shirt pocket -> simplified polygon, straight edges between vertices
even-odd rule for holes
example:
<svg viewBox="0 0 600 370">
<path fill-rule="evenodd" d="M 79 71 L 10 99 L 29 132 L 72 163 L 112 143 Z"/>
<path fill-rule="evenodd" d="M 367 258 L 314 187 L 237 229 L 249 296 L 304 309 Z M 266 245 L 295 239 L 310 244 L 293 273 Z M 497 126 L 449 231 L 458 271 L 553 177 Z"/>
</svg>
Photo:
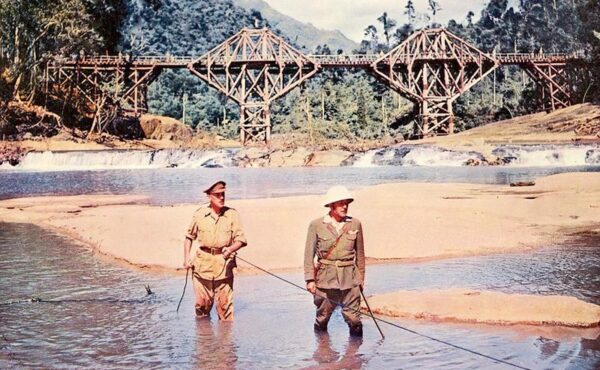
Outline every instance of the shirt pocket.
<svg viewBox="0 0 600 370">
<path fill-rule="evenodd" d="M 331 236 L 327 235 L 317 235 L 317 244 L 318 250 L 323 251 L 327 251 L 328 248 L 332 245 L 334 240 Z"/>
<path fill-rule="evenodd" d="M 212 230 L 209 228 L 203 225 L 199 225 L 197 231 L 199 243 L 203 246 L 209 245 L 212 241 L 211 238 Z"/>
<path fill-rule="evenodd" d="M 232 236 L 232 231 L 231 229 L 227 230 L 219 230 L 217 234 L 217 244 L 218 244 L 223 247 L 229 246 L 231 244 Z"/>
<path fill-rule="evenodd" d="M 354 250 L 355 244 L 357 238 L 357 234 L 359 233 L 347 233 L 343 238 L 345 242 L 344 244 L 346 250 L 350 251 Z"/>
</svg>

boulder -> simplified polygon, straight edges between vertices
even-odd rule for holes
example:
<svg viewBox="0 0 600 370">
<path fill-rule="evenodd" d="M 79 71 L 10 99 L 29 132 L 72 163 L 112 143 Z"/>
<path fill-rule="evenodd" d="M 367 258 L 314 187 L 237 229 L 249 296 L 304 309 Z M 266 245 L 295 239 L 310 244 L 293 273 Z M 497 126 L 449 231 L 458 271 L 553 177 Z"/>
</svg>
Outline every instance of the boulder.
<svg viewBox="0 0 600 370">
<path fill-rule="evenodd" d="M 140 121 L 137 117 L 127 116 L 118 116 L 110 122 L 107 128 L 107 132 L 120 138 L 129 140 L 136 139 L 141 139 L 145 137 L 145 133 L 141 126 Z"/>
<path fill-rule="evenodd" d="M 143 131 L 145 138 L 157 140 L 168 140 L 187 141 L 192 139 L 193 134 L 190 127 L 173 118 L 146 114 L 141 116 L 139 120 L 141 128 Z"/>
<path fill-rule="evenodd" d="M 474 158 L 470 158 L 463 164 L 466 166 L 479 166 L 483 163 L 479 160 Z"/>
</svg>

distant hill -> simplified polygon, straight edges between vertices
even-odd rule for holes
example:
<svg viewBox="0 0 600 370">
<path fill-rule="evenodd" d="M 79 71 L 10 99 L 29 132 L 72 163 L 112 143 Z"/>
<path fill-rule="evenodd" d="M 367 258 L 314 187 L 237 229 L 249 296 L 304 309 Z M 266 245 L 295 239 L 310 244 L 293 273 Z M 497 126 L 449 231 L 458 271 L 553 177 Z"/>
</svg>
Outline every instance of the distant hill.
<svg viewBox="0 0 600 370">
<path fill-rule="evenodd" d="M 254 9 L 260 12 L 265 19 L 267 19 L 270 25 L 280 30 L 300 47 L 304 46 L 301 51 L 308 53 L 312 52 L 317 46 L 326 44 L 334 54 L 336 50 L 341 49 L 350 54 L 355 49 L 359 49 L 359 44 L 349 39 L 338 30 L 322 30 L 309 23 L 303 23 L 293 18 L 283 14 L 270 7 L 269 4 L 262 0 L 233 0 L 234 4 L 247 9 Z"/>
<path fill-rule="evenodd" d="M 125 0 L 127 11 L 120 30 L 122 36 L 120 46 L 125 51 L 137 51 L 141 54 L 156 54 L 161 55 L 168 52 L 174 55 L 201 55 L 221 43 L 244 27 L 253 27 L 256 19 L 251 12 L 241 7 L 236 6 L 231 0 Z"/>
</svg>

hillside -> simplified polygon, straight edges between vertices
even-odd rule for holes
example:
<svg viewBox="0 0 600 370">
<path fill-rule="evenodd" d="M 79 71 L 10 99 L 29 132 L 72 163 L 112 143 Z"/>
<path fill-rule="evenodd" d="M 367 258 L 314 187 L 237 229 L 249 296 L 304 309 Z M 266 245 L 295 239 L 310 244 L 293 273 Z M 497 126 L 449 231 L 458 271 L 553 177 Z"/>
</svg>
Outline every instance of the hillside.
<svg viewBox="0 0 600 370">
<path fill-rule="evenodd" d="M 450 136 L 441 136 L 419 140 L 414 143 L 426 143 L 448 148 L 471 150 L 478 150 L 473 147 L 478 147 L 483 153 L 485 147 L 491 147 L 501 144 L 560 144 L 580 142 L 600 142 L 600 106 L 587 103 L 575 105 L 549 113 L 543 112 L 513 118 L 484 125 Z"/>
<path fill-rule="evenodd" d="M 187 0 L 158 0 L 150 2 L 127 0 L 127 15 L 120 30 L 122 36 L 120 45 L 123 50 L 127 52 L 131 51 L 146 54 L 201 55 L 237 32 L 244 27 L 252 27 L 255 23 L 255 16 L 248 11 L 234 5 L 231 1 L 219 0 L 205 0 L 198 2 Z"/>
<path fill-rule="evenodd" d="M 306 53 L 310 53 L 319 45 L 326 45 L 334 52 L 339 49 L 343 49 L 346 53 L 350 53 L 355 49 L 359 48 L 359 44 L 349 39 L 338 30 L 323 30 L 319 29 L 310 23 L 304 23 L 281 13 L 271 7 L 264 0 L 234 0 L 235 4 L 246 9 L 254 9 L 260 12 L 265 19 L 275 28 L 280 30 L 300 47 Z"/>
</svg>

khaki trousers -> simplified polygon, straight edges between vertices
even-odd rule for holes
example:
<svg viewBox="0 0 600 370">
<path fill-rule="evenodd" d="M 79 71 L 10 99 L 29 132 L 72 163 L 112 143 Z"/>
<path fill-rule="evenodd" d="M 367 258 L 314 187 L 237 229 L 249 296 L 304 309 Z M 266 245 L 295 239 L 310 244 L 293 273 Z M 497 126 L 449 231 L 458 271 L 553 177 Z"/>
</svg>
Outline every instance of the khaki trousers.
<svg viewBox="0 0 600 370">
<path fill-rule="evenodd" d="M 314 303 L 317 308 L 315 325 L 323 329 L 327 329 L 327 325 L 336 306 L 334 302 L 338 302 L 344 305 L 342 308 L 342 314 L 345 321 L 350 327 L 356 326 L 361 324 L 360 304 L 361 300 L 360 292 L 360 288 L 357 286 L 347 290 L 333 289 L 325 289 L 317 288 L 314 298 Z"/>
<path fill-rule="evenodd" d="M 194 274 L 193 284 L 196 298 L 195 307 L 197 317 L 208 317 L 216 298 L 216 309 L 220 320 L 230 321 L 234 320 L 233 292 L 233 277 L 220 280 L 208 280 L 200 278 L 197 274 Z"/>
</svg>

